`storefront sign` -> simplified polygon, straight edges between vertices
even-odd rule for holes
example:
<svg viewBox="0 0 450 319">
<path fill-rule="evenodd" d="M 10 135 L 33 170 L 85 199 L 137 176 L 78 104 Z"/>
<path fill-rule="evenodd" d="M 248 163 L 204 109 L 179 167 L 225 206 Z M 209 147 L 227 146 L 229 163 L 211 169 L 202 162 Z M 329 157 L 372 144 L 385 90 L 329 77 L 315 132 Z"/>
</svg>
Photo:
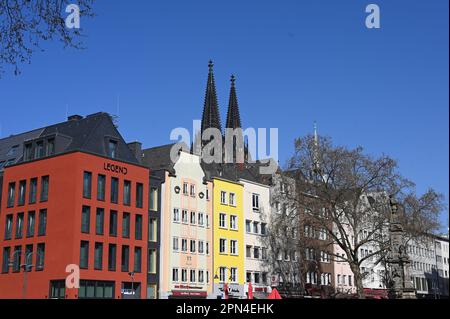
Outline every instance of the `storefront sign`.
<svg viewBox="0 0 450 319">
<path fill-rule="evenodd" d="M 115 165 L 117 164 L 108 163 L 104 163 L 104 170 L 125 175 L 127 175 L 128 170 L 127 167 L 123 166 Z"/>
</svg>

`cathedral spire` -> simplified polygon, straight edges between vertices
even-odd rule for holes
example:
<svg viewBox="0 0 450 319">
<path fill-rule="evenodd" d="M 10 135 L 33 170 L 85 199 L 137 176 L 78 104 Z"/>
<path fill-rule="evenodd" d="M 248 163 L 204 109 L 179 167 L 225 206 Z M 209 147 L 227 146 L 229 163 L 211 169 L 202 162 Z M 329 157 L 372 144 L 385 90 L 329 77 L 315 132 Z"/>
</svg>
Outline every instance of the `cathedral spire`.
<svg viewBox="0 0 450 319">
<path fill-rule="evenodd" d="M 229 104 L 227 113 L 226 126 L 224 127 L 234 129 L 238 128 L 242 128 L 241 126 L 241 122 L 237 98 L 235 86 L 235 81 L 236 79 L 234 75 L 231 75 L 231 85 L 229 99 Z"/>
<path fill-rule="evenodd" d="M 222 131 L 220 116 L 218 108 L 217 96 L 213 71 L 213 65 L 214 67 L 213 61 L 210 60 L 208 65 L 209 69 L 208 77 L 205 96 L 203 113 L 202 114 L 201 132 L 203 133 L 207 128 L 216 128 Z"/>
</svg>

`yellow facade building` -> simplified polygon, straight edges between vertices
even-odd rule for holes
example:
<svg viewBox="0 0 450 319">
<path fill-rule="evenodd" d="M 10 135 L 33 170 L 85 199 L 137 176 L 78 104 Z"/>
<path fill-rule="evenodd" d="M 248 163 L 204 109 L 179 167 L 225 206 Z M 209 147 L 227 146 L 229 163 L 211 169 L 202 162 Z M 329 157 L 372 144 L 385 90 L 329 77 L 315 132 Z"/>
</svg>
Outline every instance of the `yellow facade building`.
<svg viewBox="0 0 450 319">
<path fill-rule="evenodd" d="M 242 288 L 245 283 L 244 262 L 244 233 L 243 192 L 243 185 L 239 183 L 219 178 L 213 178 L 213 212 L 214 216 L 213 225 L 214 256 L 213 260 L 214 280 L 215 287 L 223 288 L 224 283 L 234 287 L 229 295 L 235 294 L 235 297 L 242 297 Z"/>
</svg>

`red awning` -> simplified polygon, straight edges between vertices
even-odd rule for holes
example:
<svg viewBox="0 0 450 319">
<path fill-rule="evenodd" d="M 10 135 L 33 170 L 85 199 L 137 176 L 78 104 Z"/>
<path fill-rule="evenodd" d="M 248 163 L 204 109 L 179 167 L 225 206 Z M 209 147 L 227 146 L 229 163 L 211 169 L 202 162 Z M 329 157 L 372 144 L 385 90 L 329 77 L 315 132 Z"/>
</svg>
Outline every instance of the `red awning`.
<svg viewBox="0 0 450 319">
<path fill-rule="evenodd" d="M 269 294 L 268 299 L 282 299 L 276 288 L 273 288 L 272 292 Z"/>
</svg>

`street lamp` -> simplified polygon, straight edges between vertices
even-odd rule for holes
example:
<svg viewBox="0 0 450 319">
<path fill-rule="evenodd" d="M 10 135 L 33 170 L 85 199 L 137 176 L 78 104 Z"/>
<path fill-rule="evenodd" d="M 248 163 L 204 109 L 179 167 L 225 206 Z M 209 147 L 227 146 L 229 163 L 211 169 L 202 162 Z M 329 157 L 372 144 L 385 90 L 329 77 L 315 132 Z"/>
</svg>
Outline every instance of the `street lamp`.
<svg viewBox="0 0 450 319">
<path fill-rule="evenodd" d="M 214 279 L 216 280 L 220 278 L 219 277 L 217 273 L 217 270 L 220 268 L 224 268 L 222 269 L 228 270 L 228 269 L 230 270 L 230 274 L 229 281 L 231 282 L 233 279 L 231 275 L 231 268 L 232 270 L 231 266 L 230 268 L 228 267 L 218 266 L 215 271 Z M 226 280 L 224 283 L 224 287 L 225 289 Z M 213 281 L 213 285 L 215 285 L 214 280 Z M 213 290 L 214 292 L 214 289 Z"/>
<path fill-rule="evenodd" d="M 31 263 L 27 262 L 32 258 L 33 252 L 28 252 L 25 256 L 24 263 L 19 265 L 19 269 L 23 267 L 24 273 L 23 283 L 22 290 L 22 299 L 25 299 L 26 295 L 27 281 L 27 272 L 31 270 L 34 265 L 30 262 Z M 22 251 L 17 250 L 13 252 L 12 256 L 12 260 L 8 260 L 8 266 L 13 267 L 15 264 L 15 259 L 17 258 L 16 254 L 22 255 Z"/>
<path fill-rule="evenodd" d="M 135 298 L 134 285 L 134 274 L 136 273 L 132 272 L 130 272 L 128 273 L 131 278 L 132 282 L 132 286 L 131 287 L 133 298 Z"/>
</svg>

